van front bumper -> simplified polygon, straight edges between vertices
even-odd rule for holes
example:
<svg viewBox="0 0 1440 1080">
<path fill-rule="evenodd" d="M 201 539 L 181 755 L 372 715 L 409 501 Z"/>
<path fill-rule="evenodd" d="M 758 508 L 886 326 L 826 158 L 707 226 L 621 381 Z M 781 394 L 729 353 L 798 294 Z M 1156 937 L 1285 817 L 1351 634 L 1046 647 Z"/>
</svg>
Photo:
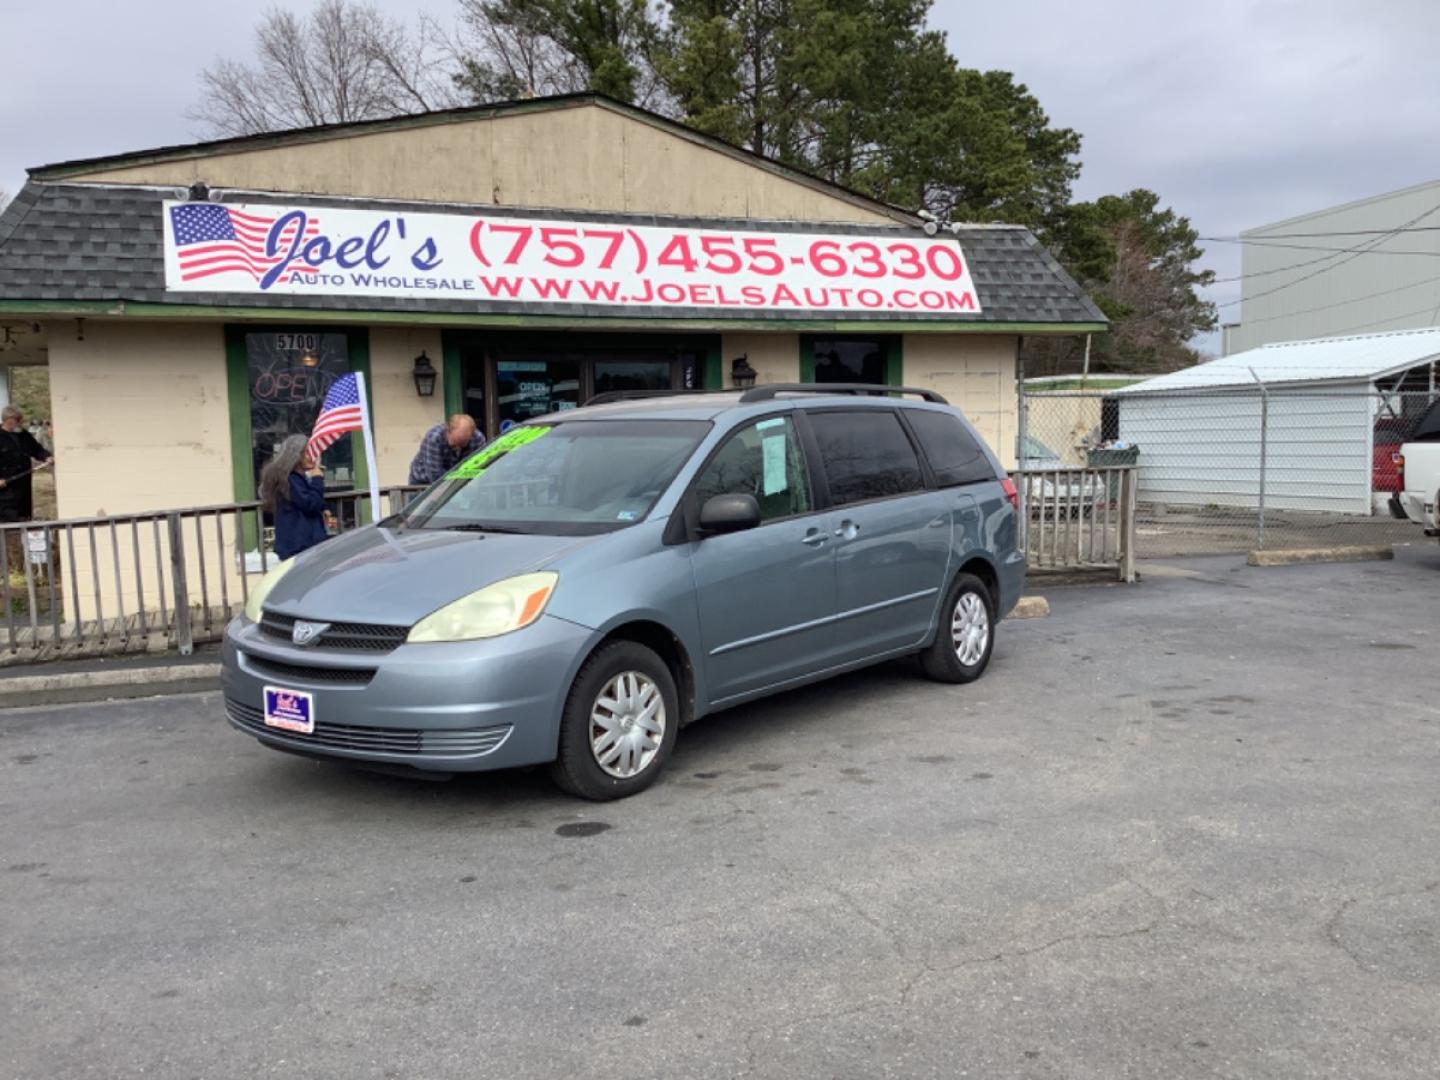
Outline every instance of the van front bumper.
<svg viewBox="0 0 1440 1080">
<path fill-rule="evenodd" d="M 257 625 L 238 617 L 227 626 L 222 653 L 222 685 L 226 714 L 231 725 L 270 747 L 309 756 L 442 773 L 493 770 L 548 762 L 556 757 L 561 711 L 574 674 L 588 650 L 595 632 L 562 619 L 544 616 L 527 628 L 501 637 L 469 642 L 402 645 L 387 653 L 297 647 L 261 633 Z M 264 688 L 268 686 L 311 694 L 314 733 L 300 733 L 269 727 L 264 723 Z"/>
</svg>

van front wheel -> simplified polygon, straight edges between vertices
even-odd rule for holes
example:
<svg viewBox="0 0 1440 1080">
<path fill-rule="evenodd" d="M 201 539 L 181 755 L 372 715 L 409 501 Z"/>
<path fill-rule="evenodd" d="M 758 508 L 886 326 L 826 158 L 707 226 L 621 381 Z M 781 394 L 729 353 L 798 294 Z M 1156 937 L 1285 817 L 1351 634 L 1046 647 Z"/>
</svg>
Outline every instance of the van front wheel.
<svg viewBox="0 0 1440 1080">
<path fill-rule="evenodd" d="M 550 770 L 557 785 L 575 796 L 597 801 L 621 798 L 641 792 L 655 780 L 674 746 L 679 718 L 678 696 L 673 677 L 664 661 L 652 650 L 636 642 L 620 640 L 602 646 L 586 662 L 574 681 L 563 712 L 557 759 Z"/>
<path fill-rule="evenodd" d="M 967 683 L 979 678 L 989 663 L 994 643 L 994 604 L 988 589 L 980 579 L 968 573 L 961 573 L 956 577 L 941 607 L 936 638 L 920 655 L 921 666 L 930 678 L 948 683 Z"/>
</svg>

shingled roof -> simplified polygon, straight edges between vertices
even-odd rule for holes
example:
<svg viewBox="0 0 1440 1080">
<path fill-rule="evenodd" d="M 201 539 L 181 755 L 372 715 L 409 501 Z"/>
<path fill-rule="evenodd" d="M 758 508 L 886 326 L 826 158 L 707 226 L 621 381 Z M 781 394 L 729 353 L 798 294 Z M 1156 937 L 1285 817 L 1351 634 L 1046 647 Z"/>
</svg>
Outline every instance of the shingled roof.
<svg viewBox="0 0 1440 1080">
<path fill-rule="evenodd" d="M 187 307 L 408 313 L 438 315 L 536 315 L 535 306 L 512 302 L 424 298 L 169 292 L 165 286 L 162 248 L 163 200 L 187 197 L 176 188 L 31 180 L 0 217 L 0 305 L 13 310 L 32 305 L 37 312 L 69 302 L 141 303 L 170 306 L 179 314 Z M 834 323 L 853 321 L 911 324 L 930 322 L 1022 325 L 1028 330 L 1102 328 L 1105 317 L 1029 231 L 1015 226 L 963 225 L 957 236 L 967 258 L 982 308 L 978 315 L 870 312 L 745 311 L 744 321 L 785 323 L 813 319 Z M 601 221 L 640 225 L 724 227 L 732 230 L 807 231 L 888 237 L 914 235 L 912 227 L 792 222 L 725 221 L 545 210 L 546 219 Z M 398 211 L 536 216 L 513 208 L 327 197 L 294 194 L 225 192 L 220 201 Z M 545 315 L 676 320 L 674 308 L 616 308 L 582 304 L 546 305 Z M 737 320 L 734 309 L 687 309 L 685 320 L 723 322 Z"/>
</svg>

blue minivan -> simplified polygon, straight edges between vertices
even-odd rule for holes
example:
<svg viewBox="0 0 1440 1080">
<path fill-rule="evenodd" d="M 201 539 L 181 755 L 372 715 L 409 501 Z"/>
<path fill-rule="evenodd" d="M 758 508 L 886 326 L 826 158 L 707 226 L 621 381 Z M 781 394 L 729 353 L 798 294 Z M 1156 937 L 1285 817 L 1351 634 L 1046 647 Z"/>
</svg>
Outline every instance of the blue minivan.
<svg viewBox="0 0 1440 1080">
<path fill-rule="evenodd" d="M 518 426 L 463 462 L 398 514 L 315 547 L 271 569 L 226 630 L 223 664 L 225 706 L 231 725 L 277 749 L 382 768 L 445 774 L 548 763 L 561 788 L 588 799 L 613 799 L 644 790 L 662 770 L 682 726 L 709 713 L 886 659 L 914 655 L 931 678 L 959 684 L 979 677 L 991 657 L 997 622 L 1014 607 L 1023 586 L 1024 562 L 1017 541 L 1017 492 L 1005 470 L 962 414 L 931 390 L 822 384 L 762 386 L 739 392 L 602 395 L 585 407 Z"/>
</svg>

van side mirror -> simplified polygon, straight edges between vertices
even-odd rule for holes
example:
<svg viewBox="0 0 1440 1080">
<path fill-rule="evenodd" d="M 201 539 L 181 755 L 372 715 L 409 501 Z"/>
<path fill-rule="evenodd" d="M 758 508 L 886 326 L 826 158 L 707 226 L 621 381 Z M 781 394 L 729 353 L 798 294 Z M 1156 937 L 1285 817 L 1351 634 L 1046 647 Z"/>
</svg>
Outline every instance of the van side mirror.
<svg viewBox="0 0 1440 1080">
<path fill-rule="evenodd" d="M 724 494 L 711 497 L 702 505 L 698 523 L 701 534 L 716 534 L 736 532 L 756 527 L 761 523 L 760 509 L 755 498 L 748 494 Z"/>
</svg>

